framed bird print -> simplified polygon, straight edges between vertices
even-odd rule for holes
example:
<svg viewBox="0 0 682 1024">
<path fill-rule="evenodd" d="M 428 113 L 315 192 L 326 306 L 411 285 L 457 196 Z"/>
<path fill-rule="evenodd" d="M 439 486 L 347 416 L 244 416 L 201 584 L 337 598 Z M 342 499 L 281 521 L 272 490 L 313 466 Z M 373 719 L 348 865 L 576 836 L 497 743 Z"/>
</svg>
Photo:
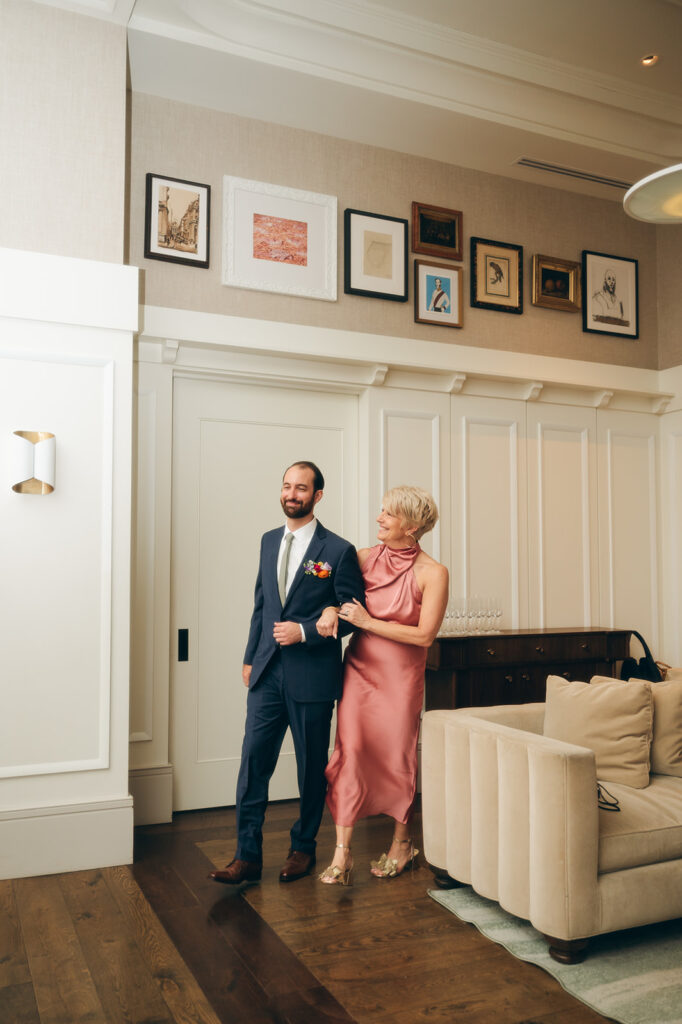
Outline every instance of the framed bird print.
<svg viewBox="0 0 682 1024">
<path fill-rule="evenodd" d="M 471 278 L 471 289 L 470 306 L 502 312 L 521 314 L 523 310 L 523 247 L 518 245 L 472 237 L 470 241 Z"/>
</svg>

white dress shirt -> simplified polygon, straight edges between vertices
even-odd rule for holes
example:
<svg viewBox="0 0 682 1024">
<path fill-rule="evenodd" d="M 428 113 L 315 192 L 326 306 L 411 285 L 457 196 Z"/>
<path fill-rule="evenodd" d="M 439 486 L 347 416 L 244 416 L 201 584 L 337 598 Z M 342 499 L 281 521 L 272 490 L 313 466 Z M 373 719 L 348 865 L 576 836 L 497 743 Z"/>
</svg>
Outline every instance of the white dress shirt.
<svg viewBox="0 0 682 1024">
<path fill-rule="evenodd" d="M 285 539 L 290 532 L 293 536 L 287 569 L 287 576 L 285 589 L 287 594 L 293 580 L 316 530 L 317 521 L 314 517 L 310 522 L 292 532 L 285 524 L 278 554 L 277 567 L 277 574 L 279 578 L 279 571 L 284 552 Z M 305 643 L 305 633 L 301 624 L 302 639 Z"/>
</svg>

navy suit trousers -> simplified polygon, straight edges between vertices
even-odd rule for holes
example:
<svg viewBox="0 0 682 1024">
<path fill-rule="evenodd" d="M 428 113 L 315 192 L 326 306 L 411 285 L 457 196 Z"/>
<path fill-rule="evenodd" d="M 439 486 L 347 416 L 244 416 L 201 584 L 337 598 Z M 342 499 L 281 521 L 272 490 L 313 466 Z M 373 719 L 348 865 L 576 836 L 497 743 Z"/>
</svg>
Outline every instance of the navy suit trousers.
<svg viewBox="0 0 682 1024">
<path fill-rule="evenodd" d="M 275 769 L 287 727 L 291 728 L 296 759 L 300 802 L 300 816 L 291 829 L 291 848 L 310 854 L 315 853 L 315 839 L 323 814 L 326 790 L 325 768 L 327 764 L 333 701 L 303 702 L 293 700 L 286 691 L 279 651 L 271 660 L 254 689 L 249 691 L 247 699 L 247 714 L 236 800 L 238 838 L 236 858 L 257 863 L 262 863 L 262 828 L 268 800 L 269 783 Z"/>
</svg>

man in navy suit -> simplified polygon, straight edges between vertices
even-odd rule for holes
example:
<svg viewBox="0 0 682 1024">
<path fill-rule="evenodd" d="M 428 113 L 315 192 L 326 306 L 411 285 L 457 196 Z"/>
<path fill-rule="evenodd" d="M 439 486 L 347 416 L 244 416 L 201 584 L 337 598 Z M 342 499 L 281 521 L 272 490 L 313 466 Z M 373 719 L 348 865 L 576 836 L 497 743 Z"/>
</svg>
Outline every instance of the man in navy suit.
<svg viewBox="0 0 682 1024">
<path fill-rule="evenodd" d="M 326 529 L 314 517 L 314 507 L 323 497 L 324 477 L 312 462 L 296 462 L 284 474 L 280 500 L 287 525 L 263 534 L 252 618 L 242 672 L 244 684 L 248 687 L 247 714 L 236 800 L 238 842 L 235 857 L 225 869 L 212 872 L 211 877 L 220 883 L 233 884 L 260 880 L 262 867 L 262 826 L 267 806 L 269 781 L 275 769 L 287 725 L 291 728 L 295 749 L 300 800 L 300 816 L 291 829 L 291 848 L 278 878 L 285 883 L 308 875 L 315 863 L 316 836 L 324 808 L 331 717 L 335 700 L 341 697 L 342 685 L 341 641 L 338 635 L 322 635 L 316 624 L 324 609 L 356 598 L 364 603 L 364 588 L 354 546 Z M 353 629 L 339 621 L 339 634 Z"/>
</svg>

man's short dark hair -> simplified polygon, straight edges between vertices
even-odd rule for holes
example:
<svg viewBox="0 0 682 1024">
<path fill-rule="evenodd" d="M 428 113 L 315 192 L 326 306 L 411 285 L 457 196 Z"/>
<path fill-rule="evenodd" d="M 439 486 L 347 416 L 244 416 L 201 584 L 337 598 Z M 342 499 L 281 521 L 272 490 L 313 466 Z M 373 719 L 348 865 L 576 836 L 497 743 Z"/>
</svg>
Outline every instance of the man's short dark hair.
<svg viewBox="0 0 682 1024">
<path fill-rule="evenodd" d="M 315 492 L 324 490 L 325 481 L 321 471 L 312 461 L 302 461 L 293 462 L 285 471 L 284 477 L 290 468 L 301 467 L 310 469 L 312 471 L 314 479 L 313 486 Z"/>
</svg>

